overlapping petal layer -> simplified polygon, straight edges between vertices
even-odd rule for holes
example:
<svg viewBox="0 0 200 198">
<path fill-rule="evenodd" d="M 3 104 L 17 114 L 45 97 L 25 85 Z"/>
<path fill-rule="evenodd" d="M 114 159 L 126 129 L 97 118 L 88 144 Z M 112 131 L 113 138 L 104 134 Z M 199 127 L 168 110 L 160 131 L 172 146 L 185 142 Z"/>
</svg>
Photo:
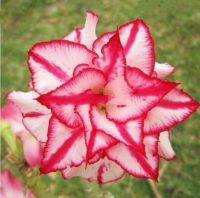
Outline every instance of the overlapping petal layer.
<svg viewBox="0 0 200 198">
<path fill-rule="evenodd" d="M 48 109 L 35 100 L 38 96 L 39 95 L 35 92 L 33 91 L 25 93 L 26 92 L 13 92 L 8 95 L 8 100 L 12 101 L 14 103 L 18 106 L 22 113 L 24 126 L 25 126 L 38 141 L 42 142 L 46 142 L 47 138 L 47 134 L 49 122 L 49 118 L 51 117 L 51 113 L 49 109 Z"/>
<path fill-rule="evenodd" d="M 198 108 L 199 104 L 195 101 L 187 94 L 181 90 L 177 89 L 173 89 L 164 97 L 160 101 L 155 107 L 148 112 L 144 122 L 144 132 L 147 133 L 155 133 L 168 130 L 177 124 L 182 122 L 186 119 Z"/>
<path fill-rule="evenodd" d="M 84 46 L 79 44 L 64 40 L 56 40 L 52 41 L 39 43 L 33 46 L 29 52 L 29 57 L 28 62 L 29 66 L 32 76 L 32 81 L 33 89 L 37 91 L 38 93 L 43 94 L 48 92 L 65 83 L 73 75 L 73 71 L 75 67 L 79 64 L 91 64 L 92 59 L 97 55 L 88 49 Z"/>
<path fill-rule="evenodd" d="M 126 64 L 132 67 L 136 67 L 143 71 L 145 73 L 149 75 L 153 74 L 155 61 L 155 55 L 153 41 L 151 37 L 151 35 L 147 26 L 142 20 L 138 19 L 137 19 L 119 27 L 118 29 L 121 43 L 123 47 L 125 57 L 126 57 Z M 93 50 L 101 56 L 102 48 L 103 50 L 104 45 L 106 45 L 110 39 L 115 33 L 116 32 L 108 32 L 110 33 L 106 33 L 101 36 L 94 42 L 93 46 Z"/>
<path fill-rule="evenodd" d="M 78 128 L 74 130 L 71 129 L 67 127 L 63 124 L 57 119 L 53 117 L 50 120 L 49 124 L 48 135 L 48 140 L 45 147 L 44 152 L 44 158 L 41 165 L 41 170 L 44 174 L 45 173 L 66 168 L 68 166 L 76 166 L 80 165 L 83 161 L 86 154 L 86 147 L 85 147 L 83 130 L 82 128 Z"/>
<path fill-rule="evenodd" d="M 42 162 L 40 169 L 42 173 L 48 173 L 54 171 L 61 171 L 65 179 L 78 176 L 90 181 L 94 180 L 103 183 L 114 181 L 127 172 L 135 177 L 157 179 L 159 163 L 161 157 L 168 160 L 174 158 L 175 154 L 170 144 L 168 130 L 190 116 L 200 105 L 187 94 L 176 87 L 179 84 L 163 79 L 174 72 L 174 68 L 168 64 L 160 64 L 155 62 L 154 44 L 148 27 L 142 20 L 137 19 L 119 27 L 114 31 L 106 33 L 96 38 L 95 30 L 98 18 L 94 13 L 88 11 L 84 28 L 77 28 L 68 34 L 61 40 L 45 42 L 34 45 L 29 52 L 29 65 L 32 80 L 30 84 L 34 92 L 25 93 L 19 92 L 12 92 L 8 98 L 15 103 L 22 111 L 24 124 L 37 139 L 45 144 Z"/>
<path fill-rule="evenodd" d="M 100 159 L 100 160 L 93 164 L 87 165 L 87 167 L 85 163 L 82 163 L 79 167 L 67 168 L 63 171 L 62 172 L 63 175 L 65 179 L 68 179 L 74 177 L 81 177 L 86 179 L 90 181 L 98 181 L 99 183 L 103 183 L 112 182 L 122 177 L 124 173 L 124 171 L 121 167 L 111 160 L 104 158 Z"/>
<path fill-rule="evenodd" d="M 108 103 L 108 110 L 107 114 L 110 119 L 117 121 L 125 121 L 127 120 L 145 116 L 146 112 L 156 105 L 162 97 L 175 87 L 178 84 L 165 81 L 150 77 L 146 75 L 138 69 L 126 67 L 126 72 L 125 81 L 123 78 L 119 78 L 112 82 L 107 85 L 107 89 L 111 91 L 114 97 Z M 123 99 L 126 98 L 126 100 Z"/>
<path fill-rule="evenodd" d="M 85 46 L 89 49 L 92 49 L 93 42 L 96 40 L 96 25 L 98 21 L 98 16 L 94 13 L 91 11 L 87 11 L 87 14 L 85 23 L 84 28 L 77 28 L 68 34 L 63 38 L 64 40 L 71 41 L 82 44 L 87 45 Z"/>
</svg>

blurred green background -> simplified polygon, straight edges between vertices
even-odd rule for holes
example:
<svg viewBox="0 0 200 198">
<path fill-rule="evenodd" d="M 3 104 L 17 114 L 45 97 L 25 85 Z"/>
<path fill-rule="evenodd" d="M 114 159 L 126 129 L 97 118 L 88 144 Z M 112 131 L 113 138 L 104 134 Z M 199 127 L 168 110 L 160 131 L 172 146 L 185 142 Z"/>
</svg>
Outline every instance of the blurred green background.
<svg viewBox="0 0 200 198">
<path fill-rule="evenodd" d="M 27 51 L 34 43 L 62 37 L 76 26 L 80 26 L 84 23 L 86 10 L 91 10 L 98 14 L 100 19 L 97 29 L 98 35 L 104 32 L 113 30 L 116 26 L 129 21 L 135 18 L 143 18 L 150 27 L 155 43 L 157 62 L 168 62 L 176 67 L 176 71 L 171 78 L 178 82 L 182 82 L 182 88 L 191 94 L 195 99 L 200 100 L 199 88 L 200 86 L 200 0 L 105 0 L 61 0 L 7 0 L 2 3 L 2 9 L 1 13 L 3 21 L 2 26 L 2 88 L 2 98 L 9 90 L 27 90 L 28 80 L 30 76 L 26 63 Z M 197 112 L 186 122 L 173 129 L 171 136 L 173 146 L 177 154 L 177 159 L 171 162 L 162 162 L 160 166 L 165 168 L 159 183 L 156 186 L 163 198 L 195 198 L 200 197 L 200 123 L 200 112 Z M 42 180 L 46 188 L 49 192 L 46 197 L 71 198 L 144 198 L 155 197 L 149 184 L 146 180 L 136 179 L 130 176 L 126 176 L 118 182 L 101 186 L 95 183 L 89 183 L 79 179 L 72 179 L 68 181 L 64 181 L 59 175 L 53 176 L 42 176 Z M 7 168 L 6 164 L 2 163 L 2 168 Z M 6 101 L 2 99 L 2 105 Z"/>
</svg>

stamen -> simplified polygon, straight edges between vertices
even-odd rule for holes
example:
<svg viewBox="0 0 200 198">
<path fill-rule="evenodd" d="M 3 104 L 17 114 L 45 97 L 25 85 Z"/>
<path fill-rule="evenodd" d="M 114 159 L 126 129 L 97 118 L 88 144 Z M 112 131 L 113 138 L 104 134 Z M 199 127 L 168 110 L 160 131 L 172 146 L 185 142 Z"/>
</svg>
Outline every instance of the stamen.
<svg viewBox="0 0 200 198">
<path fill-rule="evenodd" d="M 105 113 L 106 111 L 106 105 L 104 104 L 97 104 L 96 107 L 97 107 L 97 111 L 101 113 Z"/>
</svg>

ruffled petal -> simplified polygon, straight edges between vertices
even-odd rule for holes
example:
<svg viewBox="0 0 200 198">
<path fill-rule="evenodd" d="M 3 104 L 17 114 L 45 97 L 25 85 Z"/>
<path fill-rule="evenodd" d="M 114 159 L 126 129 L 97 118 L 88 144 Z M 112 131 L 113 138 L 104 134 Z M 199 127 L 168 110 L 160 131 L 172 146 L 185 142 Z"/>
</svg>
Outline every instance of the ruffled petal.
<svg viewBox="0 0 200 198">
<path fill-rule="evenodd" d="M 69 100 L 71 95 L 71 97 L 79 96 L 80 94 L 87 95 L 88 91 L 91 90 L 95 93 L 96 92 L 100 91 L 105 84 L 106 84 L 106 80 L 103 73 L 99 70 L 92 68 L 88 68 L 83 70 L 77 75 L 72 78 L 66 83 L 60 87 L 55 90 L 51 92 L 40 96 L 38 99 L 41 103 L 48 106 L 55 102 L 52 100 L 56 100 L 56 102 L 55 103 L 59 101 L 59 96 L 60 98 L 60 102 L 61 102 L 63 98 L 62 97 L 70 97 L 68 98 Z M 68 104 L 72 104 L 74 102 L 70 100 L 69 102 L 67 101 L 62 103 Z"/>
<path fill-rule="evenodd" d="M 154 75 L 159 78 L 161 78 L 161 79 L 166 77 L 174 72 L 175 68 L 167 63 L 157 63 L 156 61 L 154 71 Z"/>
<path fill-rule="evenodd" d="M 91 110 L 91 118 L 96 130 L 104 131 L 107 134 L 118 140 L 124 142 L 122 143 L 127 143 L 122 136 L 114 122 L 108 120 L 105 113 L 100 111 L 100 113 L 97 107 L 93 106 Z"/>
<path fill-rule="evenodd" d="M 176 86 L 177 86 L 177 83 L 161 80 L 157 78 L 153 77 L 151 77 L 145 74 L 140 70 L 136 68 L 132 68 L 128 67 L 126 69 L 126 78 L 127 82 L 129 85 L 133 90 L 135 95 L 140 94 L 145 96 L 148 95 L 161 95 L 161 97 L 165 94 L 169 92 L 170 90 Z"/>
<path fill-rule="evenodd" d="M 122 126 L 122 124 L 113 122 L 108 119 L 107 118 L 105 113 L 103 112 L 99 112 L 98 108 L 97 107 L 93 107 L 91 110 L 91 118 L 94 125 L 94 128 L 98 130 L 103 131 L 104 133 L 125 144 L 128 145 L 134 146 L 134 149 L 137 149 L 141 151 L 142 152 L 141 148 L 142 134 L 142 124 L 141 120 L 137 120 L 131 121 Z"/>
<path fill-rule="evenodd" d="M 149 152 L 146 152 L 148 156 L 145 156 L 135 150 L 131 147 L 126 146 L 123 144 L 119 143 L 107 151 L 107 155 L 110 160 L 112 160 L 118 164 L 127 172 L 132 175 L 136 177 L 143 178 L 157 179 L 158 175 L 158 156 L 152 153 L 150 148 L 146 149 Z M 157 141 L 156 137 L 151 139 L 152 143 L 150 145 L 149 141 L 147 147 L 153 146 L 153 151 L 155 148 L 155 143 L 153 143 Z"/>
<path fill-rule="evenodd" d="M 107 43 L 103 46 L 102 51 L 103 57 L 96 59 L 94 64 L 98 65 L 99 68 L 104 71 L 104 73 L 108 81 L 114 80 L 116 78 L 120 76 L 124 76 L 126 61 L 124 55 L 122 45 L 121 45 L 118 32 L 116 32 L 111 38 L 108 43 Z"/>
<path fill-rule="evenodd" d="M 155 61 L 155 54 L 153 40 L 147 25 L 142 21 L 142 20 L 138 19 L 134 21 L 133 21 L 121 26 L 119 29 L 120 37 L 121 42 L 123 46 L 127 64 L 128 65 L 132 67 L 136 67 L 143 71 L 145 73 L 149 75 L 153 73 Z"/>
<path fill-rule="evenodd" d="M 81 31 L 80 38 L 80 43 L 85 45 L 90 49 L 92 49 L 93 42 L 95 41 L 96 37 L 96 25 L 98 21 L 98 16 L 92 12 L 90 11 L 87 12 L 86 21 L 84 27 Z"/>
<path fill-rule="evenodd" d="M 152 75 L 154 70 L 155 58 L 155 53 L 153 41 L 149 30 L 147 26 L 142 20 L 138 19 L 137 19 L 119 27 L 119 29 L 120 39 L 123 47 L 127 65 L 138 68 L 148 75 Z M 107 33 L 106 33 L 101 36 L 94 42 L 93 49 L 100 57 L 101 55 L 102 49 L 103 47 L 115 33 L 116 32 L 109 32 Z"/>
<path fill-rule="evenodd" d="M 29 53 L 29 57 L 28 62 L 31 73 L 31 80 L 29 83 L 29 85 L 31 89 L 36 91 L 41 94 L 44 93 L 46 93 L 54 89 L 62 84 L 69 79 L 68 75 L 59 69 L 56 69 L 60 67 L 58 67 L 50 66 L 50 63 L 43 59 L 38 57 L 35 53 Z M 55 75 L 58 73 L 62 73 L 62 75 Z"/>
<path fill-rule="evenodd" d="M 200 104 L 195 101 L 187 94 L 181 90 L 175 89 L 174 89 L 168 93 L 154 108 L 149 111 L 145 119 L 144 124 L 144 130 L 146 134 L 155 133 L 160 133 L 160 131 L 164 131 L 168 130 L 177 124 L 182 122 L 186 119 L 195 111 L 196 111 Z"/>
<path fill-rule="evenodd" d="M 98 21 L 98 16 L 94 13 L 90 11 L 87 11 L 87 14 L 85 23 L 84 28 L 77 28 L 63 38 L 65 40 L 67 40 L 79 43 L 84 45 L 87 46 L 88 49 L 92 49 L 93 42 L 95 41 L 96 37 L 96 25 Z"/>
<path fill-rule="evenodd" d="M 52 114 L 56 117 L 67 126 L 72 128 L 76 128 L 76 127 L 80 126 L 81 122 L 80 124 L 80 119 L 78 115 L 74 111 L 74 105 L 59 105 L 55 103 L 54 105 L 53 102 L 51 106 L 52 112 Z"/>
<path fill-rule="evenodd" d="M 62 172 L 63 177 L 66 179 L 68 179 L 74 177 L 81 177 L 86 179 L 89 181 L 97 181 L 100 183 L 106 183 L 115 181 L 119 179 L 123 176 L 124 172 L 124 170 L 118 165 L 114 162 L 110 160 L 105 157 L 105 158 L 98 160 L 96 163 L 85 166 L 87 165 L 84 163 L 83 163 L 78 167 L 68 168 L 63 171 Z"/>
<path fill-rule="evenodd" d="M 82 163 L 85 158 L 86 154 L 86 147 L 85 145 L 83 129 L 79 128 L 77 129 L 73 129 L 69 128 L 62 124 L 59 120 L 54 117 L 52 117 L 49 123 L 48 140 L 45 146 L 44 153 L 44 157 L 41 164 L 41 172 L 44 173 L 52 172 L 58 170 L 64 169 L 69 166 L 78 166 Z"/>
<path fill-rule="evenodd" d="M 108 149 L 117 143 L 117 140 L 112 137 L 113 136 L 108 135 L 104 132 L 99 130 L 95 130 L 94 137 L 93 135 L 90 143 L 89 141 L 89 149 L 91 148 L 90 152 L 87 153 L 87 158 L 90 160 L 89 163 L 92 163 L 91 158 L 96 155 L 100 157 L 104 156 L 105 155 L 104 150 Z"/>
<path fill-rule="evenodd" d="M 19 108 L 23 115 L 23 122 L 25 126 L 28 130 L 38 141 L 45 142 L 47 139 L 47 133 L 48 129 L 49 119 L 51 117 L 51 113 L 49 109 L 39 103 L 36 99 L 39 95 L 37 93 L 32 91 L 27 93 L 23 92 L 14 92 L 16 91 L 12 92 L 8 95 L 8 100 L 9 100 L 16 104 Z"/>
<path fill-rule="evenodd" d="M 96 128 L 92 121 L 91 116 L 91 109 L 90 105 L 78 105 L 76 108 L 76 112 L 79 114 L 84 126 L 85 139 L 87 147 L 87 153 L 86 160 L 88 163 L 88 160 L 92 158 L 94 155 L 100 151 L 108 148 L 115 144 L 116 144 L 116 140 L 102 132 L 102 131 L 96 129 Z"/>
<path fill-rule="evenodd" d="M 107 114 L 108 118 L 112 120 L 121 122 L 125 122 L 131 119 L 139 118 L 140 117 L 144 117 L 148 111 L 158 103 L 161 98 L 177 85 L 176 83 L 166 82 L 168 81 L 162 81 L 156 78 L 149 77 L 138 69 L 136 68 L 131 68 L 127 67 L 126 72 L 126 80 L 119 78 L 114 81 L 110 82 L 106 87 L 108 91 L 113 97 L 108 101 L 106 111 L 107 109 Z"/>
<path fill-rule="evenodd" d="M 73 75 L 74 76 L 78 75 L 77 74 L 85 69 L 89 68 L 90 66 L 86 64 L 79 64 L 81 65 L 77 65 L 74 70 Z"/>
<path fill-rule="evenodd" d="M 63 122 L 68 125 L 67 126 L 71 127 L 75 127 L 79 125 L 80 121 L 78 116 L 74 111 L 74 109 L 75 105 L 89 103 L 95 103 L 105 99 L 104 98 L 106 97 L 93 94 L 87 94 L 86 92 L 89 90 L 97 91 L 102 87 L 104 86 L 106 82 L 103 74 L 101 71 L 94 69 L 89 68 L 80 72 L 79 74 L 72 78 L 65 84 L 54 91 L 41 96 L 38 99 L 39 102 L 51 109 L 53 114 L 62 122 Z"/>
<path fill-rule="evenodd" d="M 63 40 L 71 41 L 72 42 L 79 43 L 80 39 L 80 29 L 82 28 L 75 28 L 75 29 L 66 35 L 64 36 Z"/>
<path fill-rule="evenodd" d="M 167 160 L 171 160 L 175 158 L 175 156 L 176 156 L 174 151 L 171 145 L 169 137 L 169 131 L 164 131 L 160 133 L 158 147 L 159 156 L 160 156 Z"/>
<path fill-rule="evenodd" d="M 95 53 L 87 49 L 85 46 L 67 41 L 63 40 L 58 40 L 56 41 L 52 41 L 39 43 L 33 46 L 29 53 L 29 57 L 28 62 L 29 66 L 32 76 L 32 84 L 34 89 L 39 93 L 43 94 L 48 92 L 63 84 L 73 75 L 73 71 L 76 66 L 80 64 L 91 64 L 92 60 L 96 55 Z"/>
</svg>

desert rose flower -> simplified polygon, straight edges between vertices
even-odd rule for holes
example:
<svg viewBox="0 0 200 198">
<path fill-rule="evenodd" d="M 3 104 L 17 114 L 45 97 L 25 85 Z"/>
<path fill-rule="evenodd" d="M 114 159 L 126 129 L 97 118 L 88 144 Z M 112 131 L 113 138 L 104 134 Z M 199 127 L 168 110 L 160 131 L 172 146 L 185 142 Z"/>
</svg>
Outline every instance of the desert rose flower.
<svg viewBox="0 0 200 198">
<path fill-rule="evenodd" d="M 19 109 L 13 103 L 9 102 L 1 109 L 1 116 L 2 120 L 7 121 L 9 124 L 13 133 L 22 140 L 23 144 L 23 150 L 25 159 L 27 163 L 30 167 L 41 164 L 40 163 L 41 157 L 41 146 L 39 143 L 25 128 L 22 122 L 22 115 Z"/>
<path fill-rule="evenodd" d="M 114 31 L 103 34 L 97 38 L 95 32 L 98 17 L 93 12 L 87 12 L 86 22 L 83 28 L 77 28 L 68 34 L 62 39 L 38 43 L 29 50 L 28 64 L 31 74 L 30 84 L 33 91 L 27 92 L 13 92 L 7 97 L 20 108 L 23 115 L 23 123 L 36 138 L 45 145 L 42 162 L 40 169 L 43 174 L 55 171 L 61 171 L 65 179 L 78 176 L 103 183 L 110 182 L 120 178 L 126 172 L 136 177 L 158 179 L 158 165 L 161 157 L 168 160 L 173 159 L 175 155 L 169 140 L 169 131 L 172 127 L 188 118 L 200 106 L 190 96 L 178 88 L 178 84 L 165 79 L 166 76 L 174 72 L 174 67 L 166 63 L 162 64 L 155 62 L 155 54 L 153 41 L 147 25 L 141 20 L 137 19 L 119 27 Z"/>
<path fill-rule="evenodd" d="M 1 178 L 0 193 L 0 197 L 3 198 L 14 198 L 12 197 L 21 198 L 35 198 L 35 197 L 29 189 L 25 190 L 22 185 L 20 181 L 11 174 L 10 171 L 6 170 L 5 170 L 0 173 Z"/>
</svg>

